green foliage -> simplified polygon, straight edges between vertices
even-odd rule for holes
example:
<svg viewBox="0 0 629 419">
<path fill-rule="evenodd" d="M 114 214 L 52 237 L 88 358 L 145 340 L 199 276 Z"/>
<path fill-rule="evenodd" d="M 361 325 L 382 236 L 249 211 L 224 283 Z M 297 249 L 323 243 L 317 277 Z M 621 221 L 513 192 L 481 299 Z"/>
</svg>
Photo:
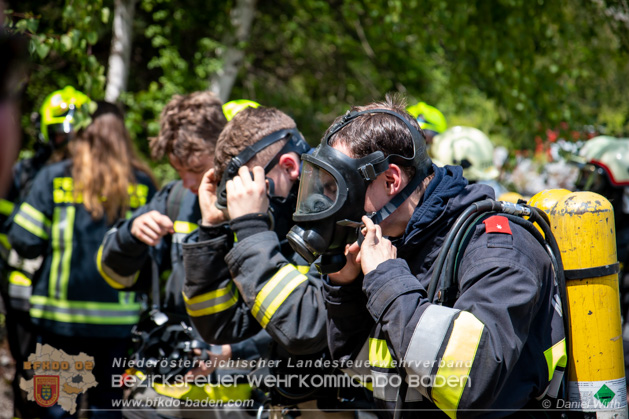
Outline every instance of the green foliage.
<svg viewBox="0 0 629 419">
<path fill-rule="evenodd" d="M 451 126 L 459 124 L 479 127 L 498 143 L 512 149 L 536 149 L 535 136 L 544 137 L 547 130 L 563 126 L 578 133 L 593 125 L 609 135 L 629 135 L 629 70 L 627 29 L 615 0 L 580 1 L 510 0 L 379 0 L 346 2 L 339 0 L 280 0 L 258 3 L 249 41 L 238 45 L 246 54 L 230 98 L 250 98 L 264 105 L 278 107 L 294 117 L 310 144 L 316 144 L 335 117 L 344 113 L 349 106 L 382 99 L 387 92 L 402 92 L 411 103 L 421 100 L 442 109 Z M 135 17 L 131 70 L 127 92 L 120 98 L 127 108 L 127 124 L 141 153 L 149 155 L 147 139 L 158 134 L 160 110 L 173 95 L 208 89 L 210 77 L 223 67 L 221 53 L 232 30 L 229 16 L 236 1 L 169 0 L 138 0 Z M 22 0 L 9 12 L 9 26 L 30 36 L 33 71 L 24 102 L 23 122 L 28 137 L 34 134 L 27 117 L 50 91 L 71 83 L 95 98 L 102 98 L 114 7 L 114 0 L 65 0 L 60 8 L 58 2 Z M 156 167 L 161 178 L 168 179 L 175 175 L 162 161 Z"/>
</svg>

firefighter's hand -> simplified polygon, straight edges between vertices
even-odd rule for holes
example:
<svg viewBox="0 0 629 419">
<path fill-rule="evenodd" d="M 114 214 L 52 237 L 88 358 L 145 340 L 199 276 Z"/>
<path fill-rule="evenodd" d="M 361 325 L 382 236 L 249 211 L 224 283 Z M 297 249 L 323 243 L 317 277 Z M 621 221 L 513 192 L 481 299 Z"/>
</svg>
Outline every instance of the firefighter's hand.
<svg viewBox="0 0 629 419">
<path fill-rule="evenodd" d="M 195 377 L 200 376 L 208 376 L 219 366 L 221 362 L 226 362 L 230 360 L 232 355 L 231 346 L 229 345 L 222 345 L 221 349 L 223 353 L 219 354 L 206 350 L 196 349 L 192 350 L 197 357 L 201 357 L 203 351 L 207 352 L 209 356 L 207 360 L 199 362 L 199 366 L 187 372 L 186 375 L 191 375 Z"/>
<path fill-rule="evenodd" d="M 174 233 L 173 223 L 169 217 L 155 210 L 152 210 L 135 218 L 131 226 L 131 234 L 139 240 L 150 246 L 156 246 L 164 235 Z"/>
<path fill-rule="evenodd" d="M 217 183 L 214 175 L 216 170 L 213 168 L 207 171 L 204 175 L 198 190 L 199 203 L 202 215 L 202 224 L 207 226 L 220 224 L 227 220 L 227 216 L 225 212 L 217 208 L 215 204 L 217 199 L 216 193 L 217 189 Z"/>
<path fill-rule="evenodd" d="M 365 275 L 377 268 L 378 265 L 387 260 L 397 258 L 397 249 L 388 239 L 383 238 L 380 226 L 374 224 L 370 218 L 363 216 L 362 220 L 365 225 L 365 237 L 360 249 L 360 252 L 357 259 L 359 262 Z"/>
<path fill-rule="evenodd" d="M 234 219 L 248 214 L 261 213 L 266 213 L 269 205 L 267 194 L 267 187 L 264 169 L 258 166 L 253 168 L 253 180 L 248 167 L 244 166 L 238 170 L 238 175 L 226 183 L 227 203 L 229 218 Z"/>
<path fill-rule="evenodd" d="M 345 246 L 345 254 L 347 261 L 344 267 L 339 272 L 333 273 L 328 275 L 330 282 L 337 285 L 347 285 L 353 282 L 358 276 L 361 270 L 361 266 L 357 259 L 360 248 L 357 242 Z"/>
</svg>

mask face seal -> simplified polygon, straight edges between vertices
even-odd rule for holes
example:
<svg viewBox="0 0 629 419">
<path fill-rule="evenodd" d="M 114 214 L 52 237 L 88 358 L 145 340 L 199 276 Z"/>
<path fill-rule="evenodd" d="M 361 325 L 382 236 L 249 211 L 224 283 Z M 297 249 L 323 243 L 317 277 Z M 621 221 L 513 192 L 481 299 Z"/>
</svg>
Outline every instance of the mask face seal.
<svg viewBox="0 0 629 419">
<path fill-rule="evenodd" d="M 294 250 L 310 263 L 314 263 L 321 273 L 325 274 L 339 271 L 346 263 L 344 252 L 345 246 L 357 240 L 361 223 L 361 218 L 364 214 L 365 195 L 369 184 L 388 168 L 391 163 L 404 167 L 416 167 L 416 173 L 407 186 L 378 212 L 370 216 L 375 223 L 379 223 L 399 207 L 417 187 L 429 173 L 432 167 L 430 159 L 427 155 L 425 141 L 422 134 L 402 116 L 393 111 L 382 109 L 375 109 L 361 112 L 349 112 L 337 125 L 333 126 L 312 155 L 302 155 L 302 169 L 296 211 L 293 215 L 293 219 L 296 223 L 286 236 Z M 337 150 L 329 145 L 330 138 L 360 115 L 368 113 L 386 113 L 402 120 L 410 130 L 414 145 L 414 154 L 411 158 L 398 155 L 385 156 L 380 150 L 358 159 L 352 158 Z"/>
<path fill-rule="evenodd" d="M 217 189 L 217 199 L 215 204 L 218 209 L 225 210 L 227 206 L 226 183 L 237 175 L 240 168 L 252 159 L 258 153 L 265 148 L 281 140 L 288 138 L 288 140 L 284 146 L 267 164 L 264 169 L 267 175 L 279 161 L 281 156 L 289 152 L 295 152 L 300 156 L 305 153 L 309 152 L 311 148 L 306 142 L 297 129 L 293 128 L 276 131 L 263 138 L 259 141 L 241 151 L 237 156 L 232 158 L 226 168 Z"/>
</svg>

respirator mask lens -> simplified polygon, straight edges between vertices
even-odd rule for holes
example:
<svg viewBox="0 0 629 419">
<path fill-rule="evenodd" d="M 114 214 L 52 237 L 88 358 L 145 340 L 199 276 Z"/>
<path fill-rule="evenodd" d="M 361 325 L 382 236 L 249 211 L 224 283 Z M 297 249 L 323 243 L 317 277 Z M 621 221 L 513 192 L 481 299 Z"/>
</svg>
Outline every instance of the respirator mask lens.
<svg viewBox="0 0 629 419">
<path fill-rule="evenodd" d="M 315 216 L 324 212 L 333 206 L 338 200 L 338 192 L 339 188 L 337 182 L 331 173 L 304 160 L 302 171 L 295 215 Z"/>
</svg>

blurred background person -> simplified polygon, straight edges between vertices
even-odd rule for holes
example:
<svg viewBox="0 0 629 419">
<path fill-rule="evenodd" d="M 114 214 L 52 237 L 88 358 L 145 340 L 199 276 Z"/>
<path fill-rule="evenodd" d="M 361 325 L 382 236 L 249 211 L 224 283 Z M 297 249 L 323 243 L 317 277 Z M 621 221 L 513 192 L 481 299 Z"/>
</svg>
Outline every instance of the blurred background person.
<svg viewBox="0 0 629 419">
<path fill-rule="evenodd" d="M 4 265 L 0 273 L 0 290 L 7 314 L 6 327 L 10 351 L 15 363 L 15 371 L 13 383 L 13 399 L 14 417 L 39 417 L 39 406 L 26 400 L 26 393 L 22 392 L 19 386 L 22 376 L 26 379 L 32 378 L 32 371 L 23 370 L 23 363 L 35 349 L 37 337 L 33 329 L 29 313 L 32 290 L 32 278 L 41 265 L 42 257 L 27 259 L 21 258 L 10 246 L 6 238 L 6 233 L 9 227 L 7 221 L 12 213 L 27 195 L 37 174 L 47 164 L 69 158 L 68 144 L 75 134 L 75 114 L 82 112 L 87 113 L 90 100 L 86 95 L 70 86 L 53 92 L 45 98 L 35 121 L 39 129 L 38 139 L 34 157 L 20 160 L 13 168 L 9 189 L 5 197 L 0 199 L 0 235 L 4 236 L 4 240 L 0 239 L 0 254 Z"/>
<path fill-rule="evenodd" d="M 491 186 L 494 190 L 497 199 L 509 191 L 498 181 L 499 171 L 494 164 L 494 146 L 486 134 L 476 128 L 461 126 L 454 126 L 434 138 L 430 149 L 433 160 L 438 166 L 451 165 L 460 165 L 463 169 L 463 175 L 471 183 L 482 183 Z"/>
<path fill-rule="evenodd" d="M 447 122 L 445 117 L 441 111 L 434 107 L 429 105 L 424 102 L 420 102 L 411 106 L 406 109 L 412 116 L 416 118 L 425 135 L 427 145 L 432 144 L 434 137 L 444 132 L 447 128 Z"/>
<path fill-rule="evenodd" d="M 112 408 L 112 400 L 122 398 L 122 388 L 112 388 L 111 375 L 124 372 L 113 367 L 112 358 L 126 356 L 132 326 L 137 323 L 141 306 L 133 292 L 118 292 L 107 285 L 99 273 L 96 264 L 96 253 L 106 232 L 118 219 L 147 202 L 155 192 L 155 183 L 147 166 L 139 160 L 133 148 L 120 111 L 115 105 L 101 101 L 91 116 L 81 108 L 74 115 L 75 127 L 79 128 L 76 138 L 69 144 L 72 158 L 44 167 L 34 180 L 30 191 L 14 215 L 8 234 L 10 244 L 23 258 L 34 258 L 42 254 L 44 260 L 33 281 L 33 294 L 30 299 L 30 316 L 37 329 L 39 343 L 48 344 L 71 355 L 78 355 L 81 351 L 93 357 L 95 363 L 93 373 L 99 385 L 87 391 L 88 403 L 94 417 L 121 417 L 120 412 L 102 411 Z M 73 417 L 56 405 L 46 410 L 44 417 Z"/>
<path fill-rule="evenodd" d="M 198 229 L 197 223 L 201 219 L 198 192 L 204 174 L 214 166 L 214 153 L 218 137 L 229 119 L 245 107 L 259 107 L 257 103 L 245 100 L 230 101 L 225 105 L 210 91 L 202 91 L 173 97 L 160 113 L 160 133 L 149 141 L 154 160 L 166 157 L 182 179 L 167 184 L 145 205 L 134 212 L 130 218 L 118 224 L 105 237 L 97 258 L 101 273 L 109 285 L 118 290 L 134 287 L 140 271 L 153 263 L 160 277 L 168 276 L 159 302 L 152 301 L 153 309 L 138 326 L 134 333 L 138 338 L 138 345 L 130 358 L 140 361 L 177 358 L 189 361 L 188 367 L 176 365 L 171 368 L 139 368 L 132 372 L 137 378 L 127 397 L 141 403 L 123 410 L 125 418 L 152 418 L 162 414 L 171 417 L 194 418 L 249 417 L 244 410 L 224 410 L 218 407 L 211 412 L 185 407 L 185 400 L 208 402 L 223 399 L 248 400 L 252 392 L 251 386 L 240 382 L 234 386 L 190 384 L 184 386 L 155 382 L 153 374 L 179 376 L 186 374 L 196 377 L 231 375 L 235 377 L 233 369 L 215 367 L 217 363 L 231 359 L 257 359 L 263 356 L 271 340 L 265 331 L 231 345 L 210 345 L 205 343 L 188 318 L 182 292 L 185 277 L 183 264 L 182 241 L 186 235 Z M 182 404 L 173 404 L 173 399 L 181 400 Z M 191 363 L 202 361 L 197 368 Z M 151 295 L 158 299 L 154 291 Z"/>
</svg>

